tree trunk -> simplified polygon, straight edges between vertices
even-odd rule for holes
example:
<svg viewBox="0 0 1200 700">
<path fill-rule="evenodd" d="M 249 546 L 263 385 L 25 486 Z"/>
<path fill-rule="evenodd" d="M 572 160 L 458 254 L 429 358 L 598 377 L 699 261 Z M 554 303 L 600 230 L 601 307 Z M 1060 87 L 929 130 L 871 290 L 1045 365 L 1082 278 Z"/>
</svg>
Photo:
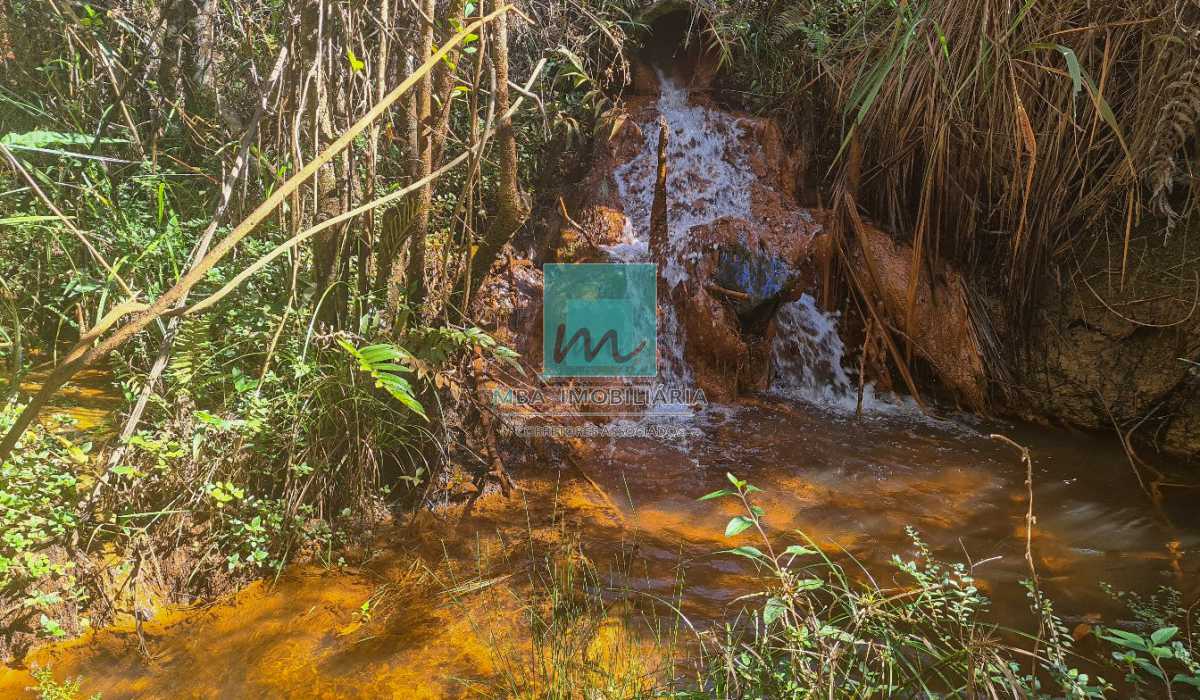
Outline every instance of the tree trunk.
<svg viewBox="0 0 1200 700">
<path fill-rule="evenodd" d="M 304 113 L 303 130 L 311 135 L 313 151 L 320 152 L 326 142 L 332 141 L 334 131 L 331 110 L 342 113 L 347 110 L 341 93 L 331 96 L 329 87 L 343 71 L 343 62 L 330 59 L 326 52 L 331 51 L 334 17 L 323 0 L 309 0 L 301 19 L 302 65 L 309 65 L 308 76 L 312 95 Z M 317 320 L 332 328 L 338 328 L 344 315 L 346 291 L 339 281 L 343 260 L 347 227 L 339 224 L 320 233 L 312 241 L 312 269 Z M 322 167 L 315 179 L 313 197 L 315 204 L 313 215 L 316 221 L 326 220 L 341 214 L 346 181 L 347 154 L 343 153 L 338 160 Z"/>
<path fill-rule="evenodd" d="M 423 304 L 425 293 L 425 244 L 429 229 L 430 210 L 432 203 L 432 184 L 427 184 L 419 190 L 412 228 L 407 269 L 408 304 L 415 310 Z M 427 74 L 420 82 L 416 98 L 416 119 L 418 158 L 413 162 L 414 170 L 411 174 L 411 179 L 416 182 L 432 172 L 432 138 L 431 124 L 432 102 L 432 78 Z M 422 19 L 425 23 L 422 33 L 419 58 L 423 61 L 432 52 L 436 0 L 423 0 L 424 10 Z"/>
<path fill-rule="evenodd" d="M 458 319 L 467 316 L 467 308 L 503 248 L 528 216 L 529 208 L 524 195 L 520 190 L 516 141 L 511 118 L 507 113 L 510 105 L 507 41 L 507 15 L 500 15 L 492 27 L 491 60 L 496 79 L 495 92 L 496 112 L 499 116 L 497 135 L 499 178 L 496 213 L 481 243 L 470 258 L 467 278 L 461 281 L 451 298 L 451 316 Z"/>
<path fill-rule="evenodd" d="M 188 28 L 188 43 L 183 47 L 182 58 L 184 88 L 188 110 L 195 112 L 203 107 L 211 95 L 213 87 L 212 70 L 216 52 L 214 25 L 218 9 L 217 0 L 180 0 L 192 5 L 192 14 Z"/>
</svg>

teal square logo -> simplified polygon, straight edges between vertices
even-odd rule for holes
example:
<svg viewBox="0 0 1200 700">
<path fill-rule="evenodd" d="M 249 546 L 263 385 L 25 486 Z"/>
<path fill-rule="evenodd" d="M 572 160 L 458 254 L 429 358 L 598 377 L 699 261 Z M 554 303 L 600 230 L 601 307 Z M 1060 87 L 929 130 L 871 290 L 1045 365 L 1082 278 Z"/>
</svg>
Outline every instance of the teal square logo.
<svg viewBox="0 0 1200 700">
<path fill-rule="evenodd" d="M 657 375 L 657 273 L 655 264 L 619 264 L 598 263 L 594 264 L 544 264 L 543 333 L 543 374 L 547 377 L 653 377 Z"/>
</svg>

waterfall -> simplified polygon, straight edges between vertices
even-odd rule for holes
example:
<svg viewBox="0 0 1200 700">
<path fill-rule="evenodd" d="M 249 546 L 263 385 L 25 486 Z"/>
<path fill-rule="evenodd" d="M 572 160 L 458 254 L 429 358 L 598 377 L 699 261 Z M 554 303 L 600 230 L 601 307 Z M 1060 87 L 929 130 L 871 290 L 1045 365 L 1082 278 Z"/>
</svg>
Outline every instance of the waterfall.
<svg viewBox="0 0 1200 700">
<path fill-rule="evenodd" d="M 669 125 L 667 157 L 667 199 L 668 237 L 664 260 L 658 261 L 664 281 L 672 290 L 687 278 L 687 264 L 698 259 L 699 251 L 691 244 L 690 229 L 724 218 L 748 219 L 751 214 L 750 192 L 754 177 L 738 135 L 737 119 L 727 113 L 688 103 L 688 89 L 659 71 L 660 94 L 656 109 Z M 653 205 L 659 132 L 654 119 L 639 124 L 646 139 L 639 154 L 616 169 L 614 176 L 626 218 L 623 239 L 605 249 L 614 260 L 625 262 L 649 262 L 650 213 Z M 672 304 L 660 304 L 659 322 L 659 372 L 662 383 L 687 388 L 694 383 L 683 356 L 684 332 Z"/>
<path fill-rule="evenodd" d="M 776 393 L 841 410 L 855 410 L 857 402 L 857 383 L 851 379 L 843 365 L 845 348 L 837 330 L 837 316 L 820 311 L 811 295 L 804 294 L 801 299 L 781 305 L 775 316 L 776 330 L 771 349 L 772 380 L 771 390 Z"/>
<path fill-rule="evenodd" d="M 800 299 L 781 305 L 775 316 L 775 333 L 771 348 L 771 393 L 816 405 L 836 413 L 856 413 L 858 406 L 858 381 L 846 368 L 846 350 L 837 328 L 838 314 L 822 312 L 810 294 L 803 294 Z M 946 427 L 953 424 L 925 417 L 924 413 L 912 399 L 899 397 L 889 393 L 879 394 L 871 381 L 863 386 L 862 410 L 866 414 L 919 417 Z"/>
<path fill-rule="evenodd" d="M 752 220 L 751 194 L 755 178 L 747 149 L 759 147 L 738 138 L 741 128 L 737 116 L 689 102 L 689 89 L 658 71 L 660 93 L 656 104 L 657 114 L 639 123 L 645 141 L 638 153 L 613 171 L 625 218 L 622 240 L 604 248 L 613 260 L 624 262 L 658 262 L 665 285 L 673 289 L 688 279 L 689 264 L 698 260 L 701 251 L 692 238 L 691 229 L 723 219 Z M 772 393 L 818 405 L 838 413 L 855 412 L 858 401 L 858 383 L 844 367 L 846 351 L 837 329 L 837 315 L 823 313 L 808 294 L 781 306 L 775 319 L 776 331 L 771 351 Z M 689 388 L 695 383 L 684 357 L 685 333 L 673 304 L 659 303 L 659 379 L 665 385 Z M 661 115 L 670 128 L 667 155 L 667 238 L 664 260 L 650 260 L 650 228 L 656 178 L 659 131 L 657 119 Z M 898 407 L 894 400 L 876 397 L 873 385 L 864 386 L 863 410 L 893 413 Z"/>
</svg>

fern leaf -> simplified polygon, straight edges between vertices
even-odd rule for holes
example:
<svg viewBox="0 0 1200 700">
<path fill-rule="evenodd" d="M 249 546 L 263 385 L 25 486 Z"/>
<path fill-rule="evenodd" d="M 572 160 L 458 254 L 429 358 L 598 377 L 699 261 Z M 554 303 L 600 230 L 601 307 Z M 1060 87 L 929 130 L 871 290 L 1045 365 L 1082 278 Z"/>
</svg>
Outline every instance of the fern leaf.
<svg viewBox="0 0 1200 700">
<path fill-rule="evenodd" d="M 359 369 L 372 377 L 376 387 L 382 389 L 414 413 L 426 420 L 429 420 L 421 403 L 416 399 L 411 382 L 399 375 L 413 372 L 413 368 L 397 363 L 412 357 L 409 353 L 402 348 L 389 344 L 375 344 L 358 348 L 344 338 L 338 338 L 337 342 L 342 349 L 358 362 Z"/>
</svg>

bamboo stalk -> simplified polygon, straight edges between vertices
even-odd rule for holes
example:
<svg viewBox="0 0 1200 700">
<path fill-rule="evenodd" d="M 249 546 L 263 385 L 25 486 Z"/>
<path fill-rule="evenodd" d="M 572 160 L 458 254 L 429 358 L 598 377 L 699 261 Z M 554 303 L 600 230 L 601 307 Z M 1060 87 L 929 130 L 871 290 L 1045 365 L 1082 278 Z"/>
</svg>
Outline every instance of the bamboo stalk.
<svg viewBox="0 0 1200 700">
<path fill-rule="evenodd" d="M 16 419 L 0 443 L 0 461 L 6 459 L 21 436 L 59 388 L 79 370 L 106 356 L 163 315 L 182 298 L 218 263 L 293 193 L 322 167 L 346 148 L 396 101 L 409 90 L 467 36 L 489 22 L 509 11 L 511 5 L 502 5 L 491 13 L 470 24 L 454 35 L 409 76 L 321 153 L 277 189 L 175 284 L 129 322 L 97 345 L 83 352 L 83 342 L 48 376 L 41 389 Z M 124 304 L 113 309 L 122 313 L 115 315 L 111 312 L 106 327 L 115 324 L 122 316 L 135 312 L 135 306 Z"/>
</svg>

